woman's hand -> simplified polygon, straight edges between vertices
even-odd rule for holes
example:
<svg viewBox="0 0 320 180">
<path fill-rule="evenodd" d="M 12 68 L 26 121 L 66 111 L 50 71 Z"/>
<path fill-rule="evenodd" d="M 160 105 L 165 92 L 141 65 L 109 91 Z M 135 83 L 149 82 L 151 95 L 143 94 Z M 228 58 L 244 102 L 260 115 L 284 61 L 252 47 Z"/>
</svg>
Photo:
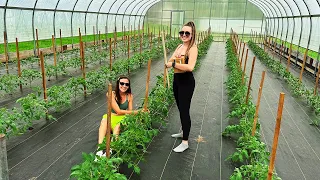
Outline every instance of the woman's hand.
<svg viewBox="0 0 320 180">
<path fill-rule="evenodd" d="M 142 112 L 145 112 L 150 113 L 150 110 L 148 108 L 144 109 L 143 107 Z"/>
<path fill-rule="evenodd" d="M 169 62 L 165 64 L 166 68 L 168 68 L 172 67 L 173 62 Z"/>
</svg>

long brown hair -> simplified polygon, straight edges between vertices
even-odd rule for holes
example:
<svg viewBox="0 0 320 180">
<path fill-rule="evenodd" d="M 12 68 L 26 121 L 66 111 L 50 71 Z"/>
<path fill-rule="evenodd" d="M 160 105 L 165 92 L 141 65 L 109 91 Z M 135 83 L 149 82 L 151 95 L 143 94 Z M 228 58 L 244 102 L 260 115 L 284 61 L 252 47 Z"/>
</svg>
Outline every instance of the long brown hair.
<svg viewBox="0 0 320 180">
<path fill-rule="evenodd" d="M 187 56 L 189 52 L 189 51 L 194 44 L 195 44 L 196 36 L 196 29 L 195 25 L 193 21 L 190 21 L 185 24 L 184 25 L 184 26 L 188 26 L 192 28 L 191 37 L 191 41 L 187 49 L 186 54 Z"/>
<path fill-rule="evenodd" d="M 116 84 L 115 93 L 116 97 L 116 101 L 119 103 L 121 103 L 122 99 L 121 99 L 119 87 L 119 83 L 121 79 L 127 79 L 129 82 L 129 86 L 126 92 L 124 93 L 129 94 L 131 94 L 131 88 L 130 79 L 126 76 L 120 76 L 117 81 Z"/>
</svg>

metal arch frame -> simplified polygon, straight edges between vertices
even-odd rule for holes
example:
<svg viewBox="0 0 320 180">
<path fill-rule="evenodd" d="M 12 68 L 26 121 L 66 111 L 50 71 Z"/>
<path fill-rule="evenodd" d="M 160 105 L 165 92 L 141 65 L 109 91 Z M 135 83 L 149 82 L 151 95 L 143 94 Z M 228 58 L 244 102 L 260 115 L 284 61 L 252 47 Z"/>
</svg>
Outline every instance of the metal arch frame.
<svg viewBox="0 0 320 180">
<path fill-rule="evenodd" d="M 99 23 L 99 17 L 101 9 L 104 4 L 107 0 L 104 0 L 100 6 L 97 14 L 96 23 L 97 31 L 99 28 L 98 23 L 99 25 L 98 21 Z M 106 38 L 107 36 L 107 31 L 106 33 Z"/>
<path fill-rule="evenodd" d="M 309 48 L 310 40 L 311 40 L 312 26 L 312 21 L 311 16 L 309 17 L 310 23 L 310 27 L 308 40 L 307 49 Z M 309 15 L 311 15 L 310 12 L 309 7 L 306 3 L 305 0 L 303 0 L 304 3 L 307 8 Z M 298 48 L 299 50 L 299 45 Z"/>
<path fill-rule="evenodd" d="M 156 1 L 152 1 L 152 3 L 147 5 L 148 6 L 145 6 L 141 13 L 141 15 L 139 19 L 139 23 L 138 23 L 140 27 L 141 21 L 142 16 L 144 18 L 145 18 L 145 16 L 148 10 L 152 7 L 159 2 L 161 1 L 157 0 L 154 0 Z M 139 12 L 141 7 L 144 7 L 142 6 L 138 9 L 137 13 L 138 15 L 138 11 Z M 142 25 L 143 23 L 144 25 L 144 20 L 143 21 Z M 143 14 L 145 15 L 142 15 Z M 136 19 L 135 20 L 136 22 Z"/>
<path fill-rule="evenodd" d="M 266 17 L 270 14 L 269 13 L 265 8 L 264 10 L 264 7 L 259 4 L 256 4 L 256 1 L 252 2 L 250 1 L 253 5 L 257 6 L 262 12 L 264 17 L 263 17 L 264 20 L 265 18 L 265 33 L 266 35 L 266 30 L 269 23 L 268 24 L 269 19 L 267 22 L 267 19 L 265 17 Z M 262 28 L 263 24 L 262 23 L 261 30 L 261 34 L 262 32 Z"/>
<path fill-rule="evenodd" d="M 281 3 L 277 0 L 276 0 L 280 5 L 283 9 L 285 13 L 286 17 L 287 15 L 287 13 L 285 9 L 282 4 L 283 3 Z M 283 19 L 281 19 L 282 21 L 282 27 L 281 31 L 280 40 L 282 40 L 283 28 L 284 27 L 283 23 Z M 281 11 L 279 7 L 277 6 L 278 5 L 273 2 L 275 1 L 269 1 L 271 2 L 277 7 L 281 15 L 282 16 L 283 16 Z M 279 17 L 278 20 L 278 25 L 277 36 L 276 36 L 278 39 L 279 27 Z"/>
<path fill-rule="evenodd" d="M 267 4 L 263 3 L 264 2 L 259 0 L 259 2 L 269 8 L 272 13 L 273 17 L 275 17 L 273 13 L 274 10 L 274 12 L 278 17 L 278 14 L 274 7 L 270 4 L 268 2 Z M 276 22 L 274 19 L 273 27 L 274 25 L 273 29 L 273 33 L 272 33 L 275 38 L 275 34 L 276 28 L 275 26 Z M 277 32 L 278 34 L 279 26 L 279 20 L 278 18 L 277 28 Z M 281 12 L 280 13 L 281 15 Z"/>
<path fill-rule="evenodd" d="M 122 19 L 122 23 L 121 28 L 122 26 L 122 31 L 124 31 L 124 25 L 123 27 L 124 22 L 123 24 L 125 14 L 127 10 L 131 5 L 131 4 L 137 0 L 133 0 L 132 3 L 130 3 L 126 8 L 123 14 Z M 136 4 L 139 4 L 141 2 L 143 2 L 141 1 L 138 3 Z M 129 27 L 128 26 L 128 28 L 129 28 Z"/>
<path fill-rule="evenodd" d="M 273 12 L 269 9 L 269 8 L 268 6 L 267 8 L 265 4 L 261 4 L 260 1 L 254 1 L 254 3 L 252 4 L 254 4 L 260 8 L 261 9 L 265 9 L 263 10 L 268 13 L 264 13 L 268 15 L 265 17 L 268 17 L 274 16 Z M 266 18 L 265 34 L 267 36 L 268 34 L 271 34 L 271 26 L 270 28 L 268 27 L 272 24 L 270 19 Z M 270 30 L 270 33 L 269 32 Z"/>
<path fill-rule="evenodd" d="M 303 23 L 301 15 L 302 15 L 301 12 L 300 8 L 297 4 L 295 0 L 292 0 L 295 4 L 298 9 L 301 19 L 301 23 L 300 34 L 298 46 L 297 56 L 298 56 L 299 52 L 299 48 L 302 34 L 302 31 Z M 295 62 L 297 65 L 297 58 L 296 56 L 296 60 Z M 294 35 L 294 30 L 292 36 L 293 38 Z M 293 19 L 294 21 L 294 18 Z"/>
<path fill-rule="evenodd" d="M 247 8 L 248 0 L 246 0 L 245 5 L 245 7 L 244 20 L 242 32 L 242 39 L 244 35 L 244 33 L 245 24 L 246 20 Z"/>
<path fill-rule="evenodd" d="M 260 6 L 257 6 L 261 8 L 259 9 L 264 9 L 267 13 L 266 12 L 267 16 L 265 17 L 270 17 L 275 15 L 273 13 L 269 8 L 268 6 L 267 8 L 265 4 L 261 4 L 261 2 L 259 1 L 254 1 L 256 3 L 255 5 L 259 4 L 258 5 Z M 270 19 L 266 19 L 265 33 L 267 37 L 268 34 L 272 34 L 271 33 L 271 25 L 272 23 Z M 269 27 L 270 25 L 270 29 Z M 269 32 L 270 30 L 270 33 Z"/>
<path fill-rule="evenodd" d="M 56 44 L 56 29 L 55 24 L 56 10 L 58 6 L 58 5 L 60 2 L 60 0 L 58 0 L 54 10 L 53 22 L 53 26 L 54 40 L 55 44 L 54 42 L 55 46 L 55 49 L 57 45 Z"/>
<path fill-rule="evenodd" d="M 117 16 L 119 11 L 122 6 L 127 0 L 124 0 L 120 5 L 117 10 L 117 12 L 115 16 L 115 20 L 114 25 L 115 25 L 115 29 L 117 29 L 117 22 L 116 24 L 117 20 Z M 123 27 L 121 29 L 123 32 Z M 134 1 L 135 1 L 136 0 L 134 0 Z M 133 1 L 132 0 L 132 2 L 133 2 Z"/>
<path fill-rule="evenodd" d="M 146 17 L 145 16 L 148 10 L 158 3 L 159 2 L 161 1 L 157 0 L 156 1 L 156 2 L 151 5 L 152 6 L 148 5 L 142 10 L 140 18 L 139 19 L 139 26 L 141 22 L 140 22 L 142 17 Z M 137 13 L 138 15 L 138 11 L 139 11 L 138 9 Z M 142 16 L 143 13 L 145 15 Z"/>
<path fill-rule="evenodd" d="M 87 21 L 87 17 L 88 11 L 91 5 L 94 0 L 91 0 L 89 4 L 85 13 L 85 19 L 84 24 L 85 30 L 86 42 L 88 38 L 87 33 L 87 23 L 86 25 Z"/>
<path fill-rule="evenodd" d="M 35 10 L 38 0 L 36 0 L 34 6 L 32 13 L 32 30 L 33 34 L 34 48 L 34 56 L 36 56 L 36 48 L 35 35 L 34 22 L 34 18 Z"/>
<path fill-rule="evenodd" d="M 108 28 L 108 20 L 110 11 L 113 6 L 117 1 L 118 0 L 115 0 L 110 7 L 107 13 L 107 17 L 106 24 L 107 34 L 108 32 L 109 29 Z"/>
<path fill-rule="evenodd" d="M 140 15 L 138 23 L 139 28 L 140 27 L 141 21 L 142 16 L 144 18 L 145 18 L 147 12 L 144 11 L 148 10 L 147 11 L 152 7 L 159 2 L 161 1 L 159 0 L 155 0 L 157 1 L 150 1 L 151 3 L 146 5 L 141 12 Z M 137 10 L 137 14 L 138 14 L 140 10 L 144 5 L 143 5 Z M 136 20 L 137 20 L 135 17 L 134 23 L 136 24 Z M 144 28 L 144 19 L 143 21 L 142 25 Z M 128 21 L 131 22 L 131 20 Z M 161 26 L 162 28 L 162 25 Z"/>
<path fill-rule="evenodd" d="M 74 10 L 79 0 L 76 0 L 75 5 L 74 3 L 73 9 L 71 13 L 71 35 L 72 39 L 71 37 L 72 41 L 72 50 L 74 45 L 73 38 L 73 18 Z"/>
<path fill-rule="evenodd" d="M 279 30 L 280 21 L 279 18 L 277 18 L 278 20 L 277 29 L 277 33 L 275 37 L 278 38 Z M 269 2 L 271 2 L 275 5 L 280 13 L 281 16 L 283 16 L 279 7 L 272 1 Z M 272 8 L 273 9 L 277 9 L 272 5 L 271 5 L 272 4 L 268 2 L 270 1 L 266 1 L 267 5 L 268 3 Z M 283 28 L 283 18 L 282 20 L 282 30 Z M 278 16 L 278 14 L 276 10 L 275 11 L 277 15 Z M 281 38 L 282 36 L 282 32 L 284 31 L 281 31 Z M 276 0 L 278 3 L 280 2 Z M 286 13 L 285 9 L 284 10 Z M 281 6 L 281 3 L 280 4 Z"/>
<path fill-rule="evenodd" d="M 134 10 L 137 6 L 135 6 L 131 11 L 129 15 L 128 27 L 128 29 L 131 23 L 131 17 Z M 138 13 L 138 12 L 141 8 L 142 7 L 145 5 L 140 5 L 142 6 L 139 6 L 136 16 Z M 137 5 L 143 2 L 145 0 L 141 0 L 143 1 L 140 1 Z M 139 27 L 140 29 L 140 25 L 139 23 Z"/>
<path fill-rule="evenodd" d="M 288 37 L 289 25 L 289 17 L 287 17 L 287 28 L 285 41 L 287 41 Z M 288 0 L 284 0 L 284 1 L 287 5 L 289 8 L 291 12 L 292 17 L 294 15 L 292 10 L 287 1 Z M 295 21 L 293 21 L 293 30 L 295 27 Z M 292 37 L 291 44 L 293 39 Z"/>
<path fill-rule="evenodd" d="M 314 76 L 316 76 L 317 71 L 316 71 L 318 67 L 318 71 L 319 71 L 318 64 L 319 66 L 319 62 L 320 48 L 320 43 L 319 45 L 318 52 L 316 64 L 314 72 Z M 318 3 L 319 9 L 320 7 L 320 2 L 319 1 L 315 1 Z"/>
<path fill-rule="evenodd" d="M 131 20 L 132 14 L 134 10 L 134 9 L 138 6 L 134 7 L 131 11 L 129 16 L 128 27 L 128 29 L 131 23 Z M 137 15 L 140 10 L 144 5 L 144 4 L 140 6 L 137 11 L 136 15 Z M 144 2 L 144 0 L 141 1 L 137 4 L 141 4 L 139 3 Z M 138 25 L 140 29 L 140 22 Z M 134 23 L 136 19 L 136 18 L 135 16 L 135 18 Z M 154 1 L 149 1 L 152 2 Z"/>
<path fill-rule="evenodd" d="M 4 9 L 4 31 L 7 32 L 6 21 L 6 13 L 8 2 L 10 0 L 6 0 L 5 6 Z M 7 39 L 5 40 L 7 40 L 5 45 L 7 50 L 8 48 L 8 36 L 6 32 L 6 37 L 3 37 Z M 7 56 L 9 60 L 9 53 L 7 53 Z M 34 51 L 35 53 L 35 48 Z"/>
</svg>

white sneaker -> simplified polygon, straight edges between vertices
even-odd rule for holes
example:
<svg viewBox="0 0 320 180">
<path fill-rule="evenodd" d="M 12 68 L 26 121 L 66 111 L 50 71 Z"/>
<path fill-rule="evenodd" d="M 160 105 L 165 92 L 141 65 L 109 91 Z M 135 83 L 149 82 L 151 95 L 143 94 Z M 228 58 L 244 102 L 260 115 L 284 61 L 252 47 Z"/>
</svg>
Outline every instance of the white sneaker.
<svg viewBox="0 0 320 180">
<path fill-rule="evenodd" d="M 182 138 L 183 137 L 183 133 L 181 132 L 179 133 L 170 135 L 172 136 L 170 137 L 177 138 Z"/>
<path fill-rule="evenodd" d="M 99 151 L 96 153 L 96 157 L 94 161 L 97 162 L 95 161 L 99 161 L 98 160 L 97 156 L 102 157 L 106 157 L 106 155 L 105 151 L 101 150 L 102 151 Z"/>
<path fill-rule="evenodd" d="M 180 153 L 186 150 L 187 148 L 188 150 L 188 144 L 182 143 L 174 149 L 172 150 L 175 152 Z"/>
</svg>

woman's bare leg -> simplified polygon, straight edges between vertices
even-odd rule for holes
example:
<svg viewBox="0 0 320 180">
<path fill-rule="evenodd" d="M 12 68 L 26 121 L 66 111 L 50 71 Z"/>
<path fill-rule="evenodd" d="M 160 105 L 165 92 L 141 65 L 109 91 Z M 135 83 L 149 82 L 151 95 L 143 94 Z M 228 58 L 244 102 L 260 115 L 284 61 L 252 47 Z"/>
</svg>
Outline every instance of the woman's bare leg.
<svg viewBox="0 0 320 180">
<path fill-rule="evenodd" d="M 113 132 L 113 133 L 116 137 L 117 138 L 120 133 L 120 124 L 118 124 L 114 127 Z"/>
<path fill-rule="evenodd" d="M 102 119 L 101 122 L 99 129 L 99 131 L 98 144 L 101 144 L 103 141 L 106 135 L 107 129 L 107 119 Z"/>
</svg>

